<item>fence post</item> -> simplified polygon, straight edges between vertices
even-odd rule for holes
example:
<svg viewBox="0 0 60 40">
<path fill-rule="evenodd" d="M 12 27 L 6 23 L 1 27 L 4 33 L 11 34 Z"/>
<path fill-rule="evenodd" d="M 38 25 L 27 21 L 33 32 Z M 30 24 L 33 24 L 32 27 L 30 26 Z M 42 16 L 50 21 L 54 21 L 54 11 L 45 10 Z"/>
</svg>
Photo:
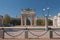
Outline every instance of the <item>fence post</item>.
<svg viewBox="0 0 60 40">
<path fill-rule="evenodd" d="M 3 32 L 2 38 L 4 39 L 4 28 L 2 28 L 2 32 Z"/>
<path fill-rule="evenodd" d="M 27 40 L 28 36 L 28 29 L 26 27 L 25 33 L 25 37 Z"/>
<path fill-rule="evenodd" d="M 53 39 L 53 31 L 51 29 L 49 33 L 51 39 L 52 37 Z"/>
</svg>

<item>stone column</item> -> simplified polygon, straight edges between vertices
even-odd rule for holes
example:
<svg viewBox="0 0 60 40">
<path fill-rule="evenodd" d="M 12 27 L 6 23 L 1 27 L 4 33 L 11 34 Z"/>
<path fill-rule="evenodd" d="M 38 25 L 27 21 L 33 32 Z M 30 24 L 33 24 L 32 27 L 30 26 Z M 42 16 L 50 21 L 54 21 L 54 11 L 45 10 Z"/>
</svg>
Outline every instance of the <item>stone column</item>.
<svg viewBox="0 0 60 40">
<path fill-rule="evenodd" d="M 21 26 L 23 26 L 23 19 L 21 15 Z"/>
<path fill-rule="evenodd" d="M 26 27 L 26 16 L 24 20 L 24 24 Z"/>
<path fill-rule="evenodd" d="M 56 18 L 57 23 L 56 23 L 59 28 L 60 26 L 60 16 L 58 16 L 57 20 Z"/>
<path fill-rule="evenodd" d="M 36 17 L 34 17 L 34 26 L 36 26 Z"/>
<path fill-rule="evenodd" d="M 31 17 L 31 27 L 32 25 L 32 15 Z"/>
<path fill-rule="evenodd" d="M 53 17 L 53 27 L 54 25 L 54 21 L 55 21 Z"/>
</svg>

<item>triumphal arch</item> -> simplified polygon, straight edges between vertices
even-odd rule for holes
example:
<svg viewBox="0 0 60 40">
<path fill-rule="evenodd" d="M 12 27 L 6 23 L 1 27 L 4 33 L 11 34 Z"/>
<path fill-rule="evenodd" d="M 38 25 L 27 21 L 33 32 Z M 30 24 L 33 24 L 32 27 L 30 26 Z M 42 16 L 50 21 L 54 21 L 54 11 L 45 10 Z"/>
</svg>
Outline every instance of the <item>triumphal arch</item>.
<svg viewBox="0 0 60 40">
<path fill-rule="evenodd" d="M 22 9 L 21 12 L 21 24 L 22 26 L 26 26 L 27 25 L 27 21 L 25 20 L 29 19 L 30 21 L 30 26 L 34 26 L 32 25 L 36 26 L 36 11 L 32 9 L 28 8 L 29 9 Z"/>
</svg>

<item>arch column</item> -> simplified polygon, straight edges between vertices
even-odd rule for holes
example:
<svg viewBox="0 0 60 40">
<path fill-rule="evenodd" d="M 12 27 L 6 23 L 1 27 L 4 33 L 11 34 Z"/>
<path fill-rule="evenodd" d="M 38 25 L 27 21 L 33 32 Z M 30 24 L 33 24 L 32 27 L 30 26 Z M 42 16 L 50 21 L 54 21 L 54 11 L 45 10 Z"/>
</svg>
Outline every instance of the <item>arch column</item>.
<svg viewBox="0 0 60 40">
<path fill-rule="evenodd" d="M 26 16 L 24 19 L 24 24 L 26 27 Z"/>
<path fill-rule="evenodd" d="M 34 17 L 34 26 L 36 26 L 36 17 Z"/>
<path fill-rule="evenodd" d="M 23 19 L 21 15 L 21 26 L 23 26 Z"/>
<path fill-rule="evenodd" d="M 30 23 L 32 27 L 32 15 L 31 17 L 31 22 Z"/>
</svg>

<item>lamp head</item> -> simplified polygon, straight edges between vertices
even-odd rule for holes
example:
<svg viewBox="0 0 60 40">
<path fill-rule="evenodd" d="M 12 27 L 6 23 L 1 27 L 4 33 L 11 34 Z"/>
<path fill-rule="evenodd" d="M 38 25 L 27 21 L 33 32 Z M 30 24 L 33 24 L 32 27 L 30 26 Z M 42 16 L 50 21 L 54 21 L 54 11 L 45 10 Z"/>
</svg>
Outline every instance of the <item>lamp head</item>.
<svg viewBox="0 0 60 40">
<path fill-rule="evenodd" d="M 45 11 L 45 9 L 42 10 Z"/>
<path fill-rule="evenodd" d="M 47 10 L 51 9 L 49 8 L 48 6 Z"/>
</svg>

